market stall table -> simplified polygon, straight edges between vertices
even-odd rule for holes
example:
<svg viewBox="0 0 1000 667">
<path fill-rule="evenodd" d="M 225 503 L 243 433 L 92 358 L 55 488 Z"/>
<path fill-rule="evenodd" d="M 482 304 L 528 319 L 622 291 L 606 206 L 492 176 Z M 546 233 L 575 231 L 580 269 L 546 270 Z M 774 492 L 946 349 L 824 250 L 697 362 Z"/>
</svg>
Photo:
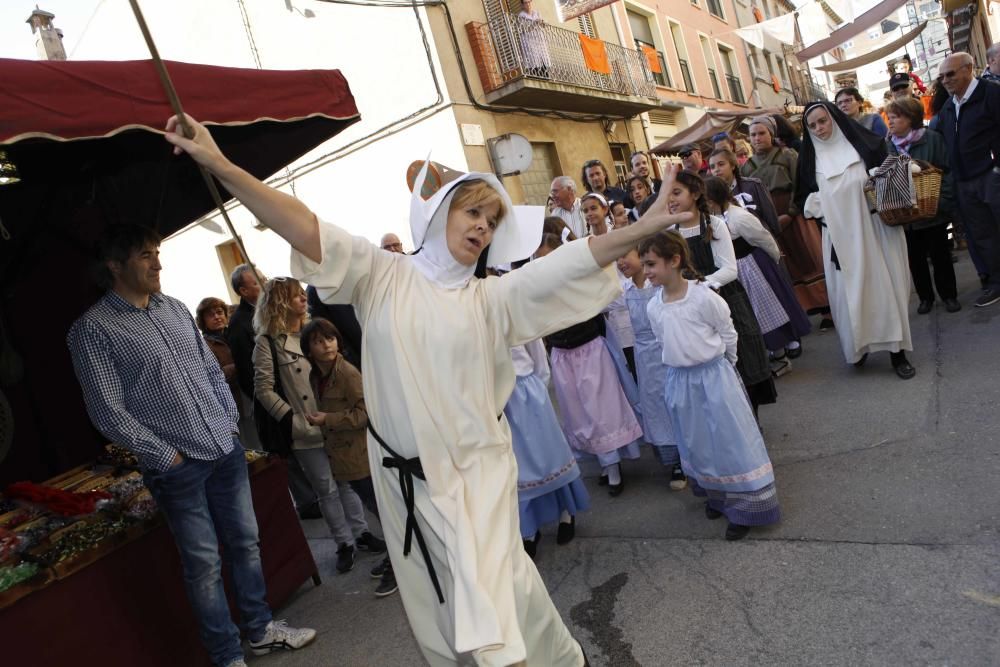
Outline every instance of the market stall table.
<svg viewBox="0 0 1000 667">
<path fill-rule="evenodd" d="M 211 663 L 199 639 L 194 614 L 186 598 L 179 557 L 171 533 L 162 519 L 150 522 L 148 530 L 123 543 L 90 564 L 41 586 L 0 610 L 0 625 L 6 638 L 3 663 L 9 665 L 161 665 L 165 667 L 207 665 Z M 316 585 L 320 584 L 318 571 L 288 493 L 286 464 L 278 458 L 267 458 L 250 463 L 250 480 L 254 506 L 259 526 L 263 567 L 271 609 L 280 608 L 310 577 Z"/>
</svg>

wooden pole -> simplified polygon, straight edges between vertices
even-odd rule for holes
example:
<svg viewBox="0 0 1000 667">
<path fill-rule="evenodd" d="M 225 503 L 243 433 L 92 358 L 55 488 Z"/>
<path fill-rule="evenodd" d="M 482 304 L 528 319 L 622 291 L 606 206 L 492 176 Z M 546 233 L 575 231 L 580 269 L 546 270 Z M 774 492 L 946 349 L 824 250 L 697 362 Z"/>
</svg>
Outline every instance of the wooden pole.
<svg viewBox="0 0 1000 667">
<path fill-rule="evenodd" d="M 148 48 L 162 85 L 175 114 L 178 118 L 182 132 L 188 138 L 194 138 L 194 132 L 185 115 L 178 95 L 164 63 L 161 58 L 137 0 L 129 0 L 131 7 Z M 251 259 L 227 212 L 214 178 L 206 168 L 199 163 L 198 167 L 215 205 L 219 210 L 242 255 L 262 286 L 264 282 L 264 278 Z"/>
</svg>

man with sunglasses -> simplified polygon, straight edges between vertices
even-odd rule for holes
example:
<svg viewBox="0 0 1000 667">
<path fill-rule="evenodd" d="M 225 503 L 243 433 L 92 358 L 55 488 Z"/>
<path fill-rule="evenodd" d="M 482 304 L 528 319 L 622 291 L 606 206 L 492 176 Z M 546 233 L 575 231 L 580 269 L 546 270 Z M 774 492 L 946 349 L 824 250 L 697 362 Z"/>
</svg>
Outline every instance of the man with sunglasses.
<svg viewBox="0 0 1000 667">
<path fill-rule="evenodd" d="M 980 82 L 974 73 L 975 62 L 970 54 L 961 52 L 947 56 L 940 68 L 942 84 L 951 96 L 951 103 L 945 103 L 938 124 L 949 150 L 949 156 L 968 242 L 982 261 L 981 276 L 983 292 L 975 302 L 976 307 L 987 307 L 1000 301 L 1000 86 Z"/>
<path fill-rule="evenodd" d="M 699 147 L 695 144 L 686 144 L 679 150 L 678 155 L 681 159 L 684 169 L 698 174 L 704 177 L 710 175 L 702 153 Z"/>
</svg>

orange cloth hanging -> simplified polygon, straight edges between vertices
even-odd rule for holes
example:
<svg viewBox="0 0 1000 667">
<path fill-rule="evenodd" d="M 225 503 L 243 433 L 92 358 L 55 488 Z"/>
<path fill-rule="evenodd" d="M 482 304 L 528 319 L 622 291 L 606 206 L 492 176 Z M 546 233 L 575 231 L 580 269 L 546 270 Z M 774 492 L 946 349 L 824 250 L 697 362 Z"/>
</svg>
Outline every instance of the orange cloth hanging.
<svg viewBox="0 0 1000 667">
<path fill-rule="evenodd" d="M 595 72 L 606 74 L 611 74 L 611 70 L 604 42 L 600 40 L 588 37 L 580 33 L 579 38 L 586 67 Z"/>
<path fill-rule="evenodd" d="M 654 48 L 644 45 L 640 45 L 640 49 L 645 57 L 651 72 L 661 74 L 662 70 L 657 52 Z"/>
<path fill-rule="evenodd" d="M 757 23 L 761 23 L 766 19 L 761 9 L 757 7 L 753 7 L 752 12 L 754 16 Z"/>
<path fill-rule="evenodd" d="M 772 78 L 772 86 L 775 92 L 781 92 L 781 83 L 776 75 L 772 75 L 771 80 Z"/>
</svg>

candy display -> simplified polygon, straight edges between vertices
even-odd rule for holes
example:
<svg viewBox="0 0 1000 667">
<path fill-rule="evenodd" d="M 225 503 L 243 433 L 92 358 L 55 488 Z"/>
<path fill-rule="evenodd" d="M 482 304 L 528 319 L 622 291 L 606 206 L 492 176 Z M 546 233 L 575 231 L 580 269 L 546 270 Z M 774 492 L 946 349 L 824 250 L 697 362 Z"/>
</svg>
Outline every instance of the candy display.
<svg viewBox="0 0 1000 667">
<path fill-rule="evenodd" d="M 16 552 L 18 546 L 21 542 L 21 537 L 14 532 L 0 527 L 0 562 L 4 561 Z"/>
<path fill-rule="evenodd" d="M 0 567 L 0 592 L 6 591 L 14 586 L 27 580 L 34 576 L 39 570 L 39 566 L 31 562 L 25 562 L 14 566 Z"/>
<path fill-rule="evenodd" d="M 132 452 L 125 448 L 112 443 L 105 446 L 105 453 L 104 460 L 113 464 L 126 467 L 138 467 L 138 460 Z"/>
<path fill-rule="evenodd" d="M 50 566 L 78 556 L 93 549 L 101 542 L 125 530 L 128 524 L 124 518 L 99 520 L 88 523 L 78 528 L 70 527 L 49 547 L 34 554 L 34 557 Z"/>
<path fill-rule="evenodd" d="M 144 488 L 129 499 L 125 505 L 124 512 L 127 516 L 135 519 L 144 520 L 149 519 L 157 513 L 158 509 L 156 503 L 148 489 Z"/>
</svg>

